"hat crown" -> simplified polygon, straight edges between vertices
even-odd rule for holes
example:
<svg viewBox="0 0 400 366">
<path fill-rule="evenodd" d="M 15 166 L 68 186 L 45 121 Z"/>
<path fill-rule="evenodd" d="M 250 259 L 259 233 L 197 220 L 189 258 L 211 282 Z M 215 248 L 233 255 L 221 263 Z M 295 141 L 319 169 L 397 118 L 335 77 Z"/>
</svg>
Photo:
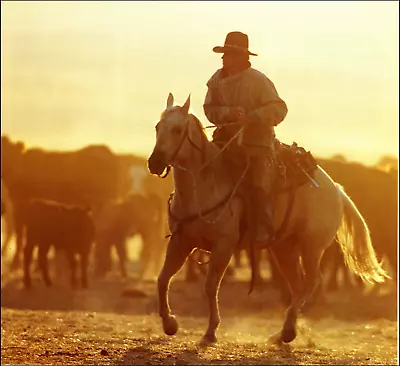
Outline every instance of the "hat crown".
<svg viewBox="0 0 400 366">
<path fill-rule="evenodd" d="M 227 34 L 225 41 L 224 46 L 236 46 L 241 48 L 248 49 L 249 45 L 249 43 L 248 36 L 241 32 L 235 31 Z"/>
<path fill-rule="evenodd" d="M 225 40 L 224 46 L 217 46 L 213 48 L 213 51 L 217 53 L 224 53 L 228 52 L 245 53 L 250 55 L 257 56 L 257 54 L 250 52 L 248 48 L 249 46 L 249 40 L 247 34 L 238 31 L 234 31 L 228 33 Z"/>
</svg>

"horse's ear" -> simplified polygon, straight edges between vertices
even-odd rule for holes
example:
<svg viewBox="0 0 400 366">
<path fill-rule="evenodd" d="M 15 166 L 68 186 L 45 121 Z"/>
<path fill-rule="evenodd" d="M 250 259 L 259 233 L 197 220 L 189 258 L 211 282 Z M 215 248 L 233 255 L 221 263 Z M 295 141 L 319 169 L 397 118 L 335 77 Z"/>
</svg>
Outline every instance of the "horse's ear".
<svg viewBox="0 0 400 366">
<path fill-rule="evenodd" d="M 191 96 L 190 93 L 185 103 L 182 107 L 182 109 L 181 107 L 183 113 L 185 114 L 189 114 L 188 113 L 190 106 L 190 98 Z"/>
<path fill-rule="evenodd" d="M 172 94 L 170 92 L 167 99 L 167 108 L 168 108 L 172 107 L 174 102 L 174 98 Z"/>
</svg>

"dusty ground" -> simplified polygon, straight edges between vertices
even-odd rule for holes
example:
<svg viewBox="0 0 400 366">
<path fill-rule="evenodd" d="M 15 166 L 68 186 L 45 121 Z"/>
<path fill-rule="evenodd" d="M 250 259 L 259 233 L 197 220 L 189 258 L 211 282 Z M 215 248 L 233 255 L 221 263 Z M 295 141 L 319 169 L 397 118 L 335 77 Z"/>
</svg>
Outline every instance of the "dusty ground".
<svg viewBox="0 0 400 366">
<path fill-rule="evenodd" d="M 1 356 L 2 364 L 127 364 L 135 365 L 158 364 L 227 364 L 231 365 L 254 364 L 363 364 L 398 364 L 397 349 L 397 299 L 394 292 L 379 295 L 340 292 L 329 295 L 326 302 L 315 306 L 299 319 L 298 338 L 289 345 L 280 347 L 266 345 L 268 335 L 279 330 L 283 322 L 284 310 L 280 305 L 277 293 L 267 285 L 263 291 L 247 296 L 248 284 L 247 279 L 237 282 L 225 281 L 220 291 L 220 302 L 222 323 L 218 332 L 219 341 L 215 346 L 204 348 L 200 346 L 199 341 L 207 326 L 207 304 L 203 290 L 203 281 L 186 285 L 178 275 L 171 288 L 171 306 L 180 323 L 180 330 L 174 338 L 164 335 L 156 310 L 155 281 L 139 282 L 133 278 L 123 281 L 115 273 L 100 281 L 92 281 L 88 290 L 71 290 L 67 283 L 59 282 L 54 288 L 46 289 L 40 279 L 36 280 L 34 289 L 27 291 L 21 288 L 21 272 L 2 277 Z"/>
</svg>

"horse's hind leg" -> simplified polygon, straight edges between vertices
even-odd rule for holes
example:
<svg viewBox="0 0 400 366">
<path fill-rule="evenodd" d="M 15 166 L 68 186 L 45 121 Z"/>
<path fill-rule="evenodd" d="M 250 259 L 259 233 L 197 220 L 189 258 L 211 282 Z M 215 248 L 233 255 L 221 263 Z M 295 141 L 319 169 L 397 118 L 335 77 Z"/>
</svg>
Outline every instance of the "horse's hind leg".
<svg viewBox="0 0 400 366">
<path fill-rule="evenodd" d="M 220 318 L 218 302 L 218 294 L 220 285 L 233 253 L 233 248 L 227 242 L 224 246 L 222 243 L 218 243 L 218 245 L 214 247 L 211 253 L 211 258 L 208 271 L 207 273 L 205 289 L 209 304 L 209 323 L 208 328 L 203 338 L 203 341 L 208 342 L 216 342 L 216 331 L 220 323 Z"/>
<path fill-rule="evenodd" d="M 317 291 L 321 289 L 322 283 L 322 276 L 321 269 L 320 265 L 323 252 L 322 247 L 321 249 L 317 249 L 310 244 L 302 253 L 302 260 L 304 272 L 304 291 L 302 299 L 302 304 L 300 304 L 300 310 L 307 305 L 311 305 L 312 301 L 316 299 L 318 295 L 322 297 L 322 294 Z"/>
<path fill-rule="evenodd" d="M 283 275 L 288 282 L 292 296 L 292 300 L 291 304 L 287 310 L 283 327 L 279 335 L 279 340 L 287 343 L 292 341 L 296 336 L 296 327 L 298 314 L 305 303 L 309 300 L 320 283 L 321 279 L 319 264 L 322 253 L 310 246 L 304 247 L 298 246 L 287 249 L 282 245 L 274 248 L 273 253 L 278 262 Z M 303 268 L 300 267 L 300 253 L 302 260 Z M 277 340 L 276 335 L 273 335 L 271 340 Z M 299 249 L 302 249 L 301 254 Z"/>
<path fill-rule="evenodd" d="M 301 273 L 300 262 L 300 247 L 283 242 L 271 248 L 271 256 L 272 260 L 276 261 L 276 264 L 280 270 L 282 275 L 286 280 L 291 293 L 291 303 L 286 312 L 286 315 L 283 327 L 281 331 L 272 335 L 269 339 L 269 342 L 291 342 L 296 336 L 296 325 L 298 312 L 303 302 L 302 297 L 304 289 L 303 277 Z"/>
<path fill-rule="evenodd" d="M 171 238 L 168 243 L 166 254 L 163 266 L 158 279 L 158 292 L 159 314 L 162 320 L 164 332 L 168 335 L 174 335 L 178 329 L 178 324 L 175 318 L 171 313 L 168 298 L 168 290 L 171 278 L 177 273 L 184 263 L 193 248 L 179 240 L 179 238 Z"/>
</svg>

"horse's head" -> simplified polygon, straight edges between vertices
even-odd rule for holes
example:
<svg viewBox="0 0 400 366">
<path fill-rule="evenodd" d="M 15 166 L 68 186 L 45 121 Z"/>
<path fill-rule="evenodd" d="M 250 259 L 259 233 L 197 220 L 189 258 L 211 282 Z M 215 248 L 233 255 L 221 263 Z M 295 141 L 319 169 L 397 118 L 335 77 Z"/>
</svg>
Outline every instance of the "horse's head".
<svg viewBox="0 0 400 366">
<path fill-rule="evenodd" d="M 184 143 L 187 138 L 189 131 L 189 120 L 190 94 L 183 107 L 173 106 L 174 98 L 172 94 L 170 93 L 167 100 L 167 107 L 161 115 L 161 119 L 156 126 L 156 143 L 152 153 L 148 160 L 148 166 L 151 173 L 154 174 L 161 175 L 167 167 L 173 164 L 179 157 L 179 156 L 184 154 L 183 147 Z"/>
</svg>

